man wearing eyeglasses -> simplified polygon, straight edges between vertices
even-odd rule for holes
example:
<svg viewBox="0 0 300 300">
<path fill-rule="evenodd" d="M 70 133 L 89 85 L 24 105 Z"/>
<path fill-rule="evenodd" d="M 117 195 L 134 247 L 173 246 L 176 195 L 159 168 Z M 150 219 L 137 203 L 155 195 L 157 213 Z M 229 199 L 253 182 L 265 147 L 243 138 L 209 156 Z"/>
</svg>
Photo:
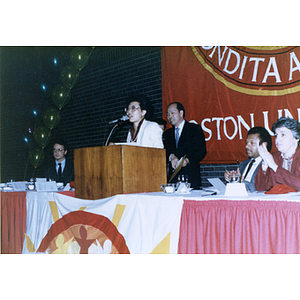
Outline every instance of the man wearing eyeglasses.
<svg viewBox="0 0 300 300">
<path fill-rule="evenodd" d="M 57 182 L 63 182 L 64 186 L 72 181 L 74 181 L 74 168 L 73 161 L 70 159 L 66 157 L 68 151 L 65 143 L 62 139 L 58 139 L 53 142 L 53 159 L 49 163 L 46 168 L 46 178 L 53 180 Z"/>
</svg>

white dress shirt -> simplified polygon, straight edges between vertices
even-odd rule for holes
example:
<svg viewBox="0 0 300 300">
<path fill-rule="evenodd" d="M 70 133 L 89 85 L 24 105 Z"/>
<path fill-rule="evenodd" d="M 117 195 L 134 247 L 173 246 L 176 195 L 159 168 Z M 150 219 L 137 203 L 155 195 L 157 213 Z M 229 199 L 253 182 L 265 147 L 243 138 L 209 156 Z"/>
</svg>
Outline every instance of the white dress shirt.
<svg viewBox="0 0 300 300">
<path fill-rule="evenodd" d="M 61 164 L 62 172 L 63 174 L 64 167 L 65 169 L 66 159 L 65 159 L 61 162 L 60 161 Z M 58 166 L 59 162 L 55 160 L 56 166 L 56 171 L 58 175 L 59 164 Z"/>
<path fill-rule="evenodd" d="M 179 133 L 178 131 L 179 135 L 179 140 L 185 123 L 185 121 L 184 119 L 178 127 L 179 129 Z"/>
<path fill-rule="evenodd" d="M 252 178 L 254 172 L 259 164 L 261 163 L 262 159 L 259 155 L 255 160 L 249 172 L 248 173 L 246 178 L 243 179 L 246 181 L 251 182 L 251 178 Z M 243 172 L 242 176 L 244 176 L 248 168 L 248 167 L 252 160 L 250 160 Z"/>
<path fill-rule="evenodd" d="M 179 139 L 177 140 L 179 140 L 185 123 L 185 120 L 183 120 L 179 126 L 174 129 L 176 133 L 176 128 L 179 128 L 178 135 L 179 133 Z M 169 155 L 169 161 L 171 161 L 171 158 L 174 154 L 173 153 Z"/>
</svg>

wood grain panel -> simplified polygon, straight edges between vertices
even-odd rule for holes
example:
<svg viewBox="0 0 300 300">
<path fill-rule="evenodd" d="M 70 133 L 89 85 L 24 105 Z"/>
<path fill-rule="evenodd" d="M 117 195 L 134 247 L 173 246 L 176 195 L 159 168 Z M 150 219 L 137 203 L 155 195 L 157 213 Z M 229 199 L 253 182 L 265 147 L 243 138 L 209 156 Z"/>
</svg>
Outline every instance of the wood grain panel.
<svg viewBox="0 0 300 300">
<path fill-rule="evenodd" d="M 123 145 L 116 145 L 114 146 L 74 149 L 75 190 L 75 197 L 85 199 L 94 200 L 112 196 L 117 194 L 145 192 L 152 192 L 161 191 L 160 185 L 166 183 L 166 165 L 165 150 L 162 149 Z"/>
</svg>

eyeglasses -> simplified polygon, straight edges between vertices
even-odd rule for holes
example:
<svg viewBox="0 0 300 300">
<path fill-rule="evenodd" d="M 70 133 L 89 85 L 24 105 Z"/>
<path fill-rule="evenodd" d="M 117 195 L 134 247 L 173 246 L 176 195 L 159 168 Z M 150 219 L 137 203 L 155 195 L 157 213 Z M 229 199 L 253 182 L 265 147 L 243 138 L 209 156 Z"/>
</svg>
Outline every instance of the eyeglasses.
<svg viewBox="0 0 300 300">
<path fill-rule="evenodd" d="M 141 108 L 139 107 L 137 107 L 133 105 L 131 107 L 125 108 L 125 112 L 132 111 L 134 112 L 135 111 Z"/>
<path fill-rule="evenodd" d="M 65 150 L 63 149 L 59 149 L 53 148 L 53 152 L 63 152 Z"/>
</svg>

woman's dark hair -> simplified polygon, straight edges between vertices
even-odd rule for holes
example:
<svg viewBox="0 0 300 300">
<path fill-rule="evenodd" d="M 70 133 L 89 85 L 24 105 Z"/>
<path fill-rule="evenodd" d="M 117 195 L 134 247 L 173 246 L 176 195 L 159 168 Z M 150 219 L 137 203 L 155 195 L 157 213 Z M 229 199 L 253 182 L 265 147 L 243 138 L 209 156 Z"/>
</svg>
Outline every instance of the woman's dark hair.
<svg viewBox="0 0 300 300">
<path fill-rule="evenodd" d="M 262 142 L 267 142 L 267 148 L 269 152 L 271 151 L 272 147 L 272 141 L 271 136 L 267 130 L 263 127 L 259 126 L 255 126 L 257 127 L 254 127 L 249 130 L 247 135 L 254 134 L 258 134 L 260 139 L 260 144 L 264 143 Z"/>
<path fill-rule="evenodd" d="M 300 123 L 294 119 L 285 117 L 281 117 L 274 123 L 272 127 L 272 132 L 273 130 L 274 134 L 277 128 L 285 127 L 289 129 L 292 133 L 295 139 L 298 139 L 298 145 L 300 145 Z"/>
<path fill-rule="evenodd" d="M 142 94 L 133 94 L 129 96 L 126 101 L 126 107 L 128 107 L 131 102 L 137 102 L 140 104 L 141 110 L 146 110 L 145 119 L 150 120 L 154 119 L 153 118 L 154 111 L 153 107 L 150 102 L 148 97 Z"/>
</svg>

